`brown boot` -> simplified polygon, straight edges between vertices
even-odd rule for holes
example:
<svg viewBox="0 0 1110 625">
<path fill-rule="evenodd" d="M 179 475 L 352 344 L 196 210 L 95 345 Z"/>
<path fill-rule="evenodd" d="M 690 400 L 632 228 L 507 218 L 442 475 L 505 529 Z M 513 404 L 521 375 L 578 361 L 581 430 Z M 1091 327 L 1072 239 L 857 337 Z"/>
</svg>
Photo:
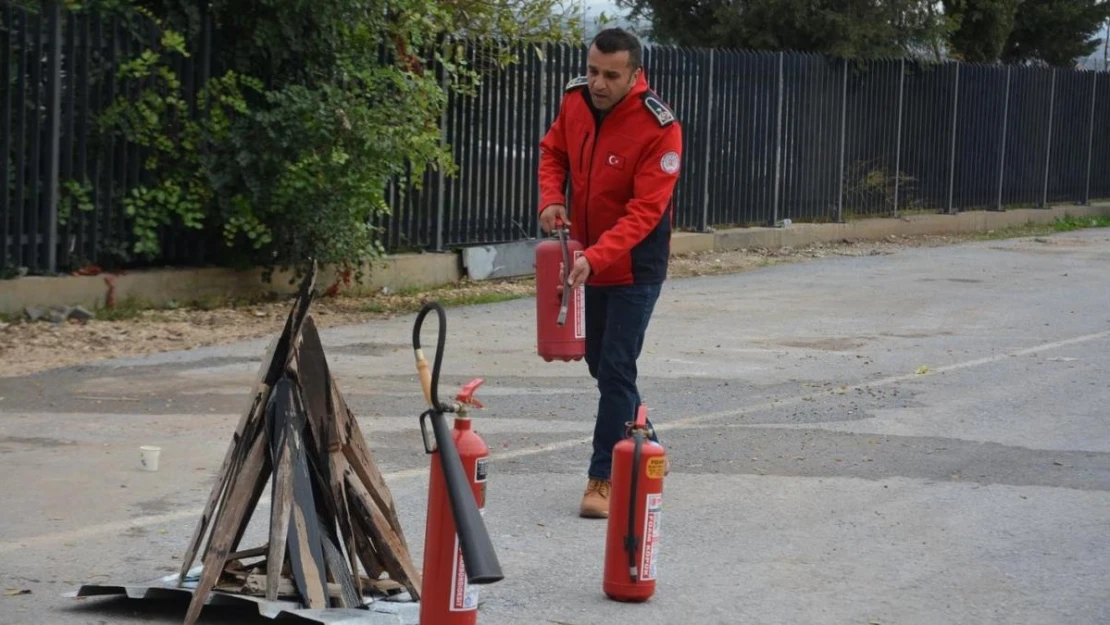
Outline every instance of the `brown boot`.
<svg viewBox="0 0 1110 625">
<path fill-rule="evenodd" d="M 609 499 L 611 487 L 611 481 L 605 480 L 590 478 L 580 508 L 580 516 L 584 518 L 607 518 L 609 515 Z"/>
</svg>

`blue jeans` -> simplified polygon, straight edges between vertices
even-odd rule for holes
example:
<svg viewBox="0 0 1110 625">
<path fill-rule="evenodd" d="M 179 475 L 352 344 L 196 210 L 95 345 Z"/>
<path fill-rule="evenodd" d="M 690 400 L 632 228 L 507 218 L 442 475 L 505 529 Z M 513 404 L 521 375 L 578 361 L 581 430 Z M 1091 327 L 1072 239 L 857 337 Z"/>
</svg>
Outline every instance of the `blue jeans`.
<svg viewBox="0 0 1110 625">
<path fill-rule="evenodd" d="M 663 284 L 599 287 L 585 286 L 586 358 L 591 376 L 596 379 L 600 394 L 593 440 L 593 451 L 588 474 L 590 478 L 610 479 L 613 447 L 625 436 L 626 423 L 634 421 L 640 402 L 637 384 L 637 361 L 641 351 L 646 331 Z M 651 428 L 651 440 L 658 440 Z"/>
</svg>

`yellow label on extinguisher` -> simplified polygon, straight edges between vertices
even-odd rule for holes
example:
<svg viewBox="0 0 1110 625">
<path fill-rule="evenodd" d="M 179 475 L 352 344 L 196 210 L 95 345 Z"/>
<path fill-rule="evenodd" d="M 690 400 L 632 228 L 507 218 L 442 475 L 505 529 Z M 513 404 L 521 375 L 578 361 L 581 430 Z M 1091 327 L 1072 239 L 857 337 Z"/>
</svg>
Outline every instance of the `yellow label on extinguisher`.
<svg viewBox="0 0 1110 625">
<path fill-rule="evenodd" d="M 646 473 L 649 478 L 654 479 L 661 479 L 665 476 L 666 461 L 664 457 L 654 457 L 649 459 L 646 464 Z"/>
</svg>

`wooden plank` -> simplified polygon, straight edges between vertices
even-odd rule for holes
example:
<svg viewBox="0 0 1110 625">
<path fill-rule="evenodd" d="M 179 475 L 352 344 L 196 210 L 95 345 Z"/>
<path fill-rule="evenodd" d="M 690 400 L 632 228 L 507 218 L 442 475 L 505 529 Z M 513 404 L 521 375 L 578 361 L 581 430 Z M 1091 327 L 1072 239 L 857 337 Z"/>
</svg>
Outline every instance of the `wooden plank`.
<svg viewBox="0 0 1110 625">
<path fill-rule="evenodd" d="M 274 563 L 284 563 L 293 499 L 293 464 L 295 439 L 289 434 L 296 421 L 292 392 L 292 384 L 286 377 L 277 382 L 269 415 L 270 419 L 271 445 L 270 451 L 274 468 L 271 493 L 271 510 L 268 561 Z M 266 599 L 277 600 L 282 567 L 278 565 L 267 568 Z"/>
<path fill-rule="evenodd" d="M 343 421 L 345 445 L 343 450 L 349 464 L 386 517 L 392 530 L 396 533 L 403 546 L 407 544 L 391 493 L 360 430 L 357 421 L 333 381 L 332 397 L 336 407 L 336 414 L 345 414 Z"/>
<path fill-rule="evenodd" d="M 382 564 L 375 548 L 369 539 L 361 532 L 354 533 L 356 545 L 356 552 L 361 563 L 366 576 L 370 578 L 379 578 L 385 571 L 384 565 Z M 352 526 L 360 527 L 356 519 L 352 517 Z M 360 582 L 362 582 L 361 575 Z"/>
<path fill-rule="evenodd" d="M 346 490 L 343 484 L 343 478 L 347 469 L 347 464 L 341 450 L 328 453 L 329 463 L 330 490 L 332 499 L 337 511 L 338 526 L 342 536 L 348 558 L 348 569 L 354 576 L 354 591 L 361 597 L 363 590 L 359 574 L 357 548 L 354 530 L 351 523 L 349 505 L 346 498 Z"/>
<path fill-rule="evenodd" d="M 270 482 L 270 476 L 273 469 L 271 459 L 269 454 L 267 454 L 264 461 L 263 470 L 259 472 L 255 480 L 254 487 L 247 505 L 244 520 L 237 531 L 234 539 L 230 547 L 232 551 L 237 551 L 240 547 L 243 536 L 248 528 L 250 519 L 252 518 L 263 493 Z"/>
<path fill-rule="evenodd" d="M 288 534 L 289 560 L 304 606 L 310 609 L 321 609 L 329 607 L 325 590 L 325 567 L 320 538 L 319 525 L 312 477 L 309 466 L 308 450 L 303 437 L 306 420 L 299 407 L 294 404 L 293 426 L 288 430 L 293 452 L 293 499 L 291 523 Z"/>
<path fill-rule="evenodd" d="M 317 447 L 322 471 L 321 489 L 330 492 L 329 508 L 339 528 L 349 559 L 349 570 L 358 573 L 357 547 L 350 521 L 350 514 L 343 485 L 343 476 L 347 467 L 347 461 L 342 449 L 345 439 L 345 428 L 340 425 L 346 423 L 347 411 L 335 411 L 335 397 L 336 387 L 331 376 L 323 346 L 313 318 L 310 314 L 304 321 L 295 359 L 298 370 L 298 380 L 302 391 L 301 395 Z M 356 581 L 354 591 L 361 595 L 361 581 Z"/>
<path fill-rule="evenodd" d="M 360 581 L 365 585 L 370 587 L 379 592 L 387 594 L 403 590 L 403 586 L 395 580 L 391 579 L 373 579 L 363 576 Z"/>
<path fill-rule="evenodd" d="M 313 451 L 322 459 L 330 448 L 339 448 L 339 441 L 332 442 L 334 426 L 329 405 L 331 380 L 323 346 L 311 315 L 305 318 L 301 331 L 300 340 L 294 355 L 297 371 L 297 378 L 301 390 L 300 394 L 316 446 Z"/>
<path fill-rule="evenodd" d="M 421 584 L 420 574 L 415 567 L 404 543 L 390 525 L 374 499 L 353 473 L 349 472 L 345 476 L 350 501 L 355 518 L 365 532 L 377 547 L 378 557 L 391 577 L 405 586 L 415 600 L 419 600 Z"/>
<path fill-rule="evenodd" d="M 251 429 L 254 422 L 260 420 L 268 398 L 267 389 L 264 385 L 256 389 L 250 408 L 242 416 L 226 452 L 217 475 L 215 484 L 184 554 L 178 580 L 179 588 L 183 583 L 185 577 L 192 566 L 198 550 L 218 504 L 223 505 L 232 473 L 237 473 L 236 459 L 243 456 L 242 447 L 245 435 Z M 263 360 L 263 367 L 267 366 L 267 360 Z"/>
<path fill-rule="evenodd" d="M 328 528 L 321 521 L 321 542 L 326 566 L 330 575 L 329 579 L 340 586 L 341 592 L 338 597 L 332 597 L 338 601 L 335 607 L 348 608 L 358 607 L 362 605 L 361 596 L 361 591 L 356 589 L 356 577 L 349 568 L 349 562 L 345 560 Z M 362 584 L 357 584 L 360 588 Z"/>
<path fill-rule="evenodd" d="M 222 507 L 214 519 L 211 539 L 203 559 L 203 569 L 189 606 L 184 625 L 194 625 L 209 594 L 222 572 L 231 551 L 231 543 L 244 517 L 249 498 L 254 485 L 254 479 L 239 479 L 231 483 L 226 505 Z M 264 429 L 251 441 L 249 451 L 242 467 L 242 477 L 253 478 L 262 470 L 266 460 L 267 438 Z"/>
<path fill-rule="evenodd" d="M 228 561 L 238 560 L 262 556 L 268 554 L 268 546 L 261 546 L 231 553 L 228 557 Z"/>
</svg>

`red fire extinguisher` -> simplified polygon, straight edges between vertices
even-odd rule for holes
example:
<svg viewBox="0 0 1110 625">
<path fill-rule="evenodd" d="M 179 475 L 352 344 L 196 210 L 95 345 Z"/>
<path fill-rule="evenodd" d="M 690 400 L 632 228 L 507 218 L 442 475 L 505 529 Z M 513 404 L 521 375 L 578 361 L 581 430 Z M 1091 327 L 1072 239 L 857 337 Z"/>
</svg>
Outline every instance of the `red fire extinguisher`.
<svg viewBox="0 0 1110 625">
<path fill-rule="evenodd" d="M 485 501 L 489 448 L 471 426 L 468 409 L 483 407 L 473 395 L 484 380 L 476 379 L 464 386 L 451 404 L 440 403 L 437 390 L 445 337 L 445 313 L 437 303 L 428 303 L 418 315 L 413 337 L 417 368 L 426 399 L 432 408 L 421 415 L 420 423 L 425 449 L 432 456 L 430 472 L 419 620 L 420 625 L 474 625 L 477 621 L 478 599 L 477 585 L 494 583 L 504 578 L 483 519 Z M 440 322 L 438 348 L 433 369 L 429 370 L 420 345 L 419 334 L 424 317 L 433 309 L 438 313 Z M 443 413 L 454 413 L 454 427 L 448 431 Z M 430 420 L 432 427 L 430 434 L 427 424 Z"/>
<path fill-rule="evenodd" d="M 473 625 L 477 622 L 478 587 L 469 583 L 444 477 L 438 458 L 433 458 L 430 474 L 420 613 L 420 624 Z M 471 419 L 464 414 L 456 414 L 451 435 L 480 513 L 484 510 L 489 449 L 480 436 L 471 429 Z M 467 385 L 459 397 L 460 401 L 477 402 L 471 396 L 481 379 Z"/>
<path fill-rule="evenodd" d="M 585 311 L 584 286 L 568 289 L 566 280 L 574 261 L 584 252 L 580 242 L 571 238 L 562 221 L 558 219 L 555 230 L 558 240 L 547 239 L 538 244 L 535 253 L 537 344 L 537 353 L 546 361 L 579 361 L 585 356 Z M 558 288 L 559 284 L 560 262 L 565 269 L 561 295 Z"/>
<path fill-rule="evenodd" d="M 616 444 L 613 451 L 611 476 L 612 484 L 610 514 L 608 518 L 603 584 L 603 592 L 613 600 L 629 602 L 643 602 L 653 596 L 656 586 L 662 507 L 663 479 L 666 473 L 666 456 L 663 446 L 647 438 L 647 408 L 641 405 L 626 437 Z"/>
</svg>

